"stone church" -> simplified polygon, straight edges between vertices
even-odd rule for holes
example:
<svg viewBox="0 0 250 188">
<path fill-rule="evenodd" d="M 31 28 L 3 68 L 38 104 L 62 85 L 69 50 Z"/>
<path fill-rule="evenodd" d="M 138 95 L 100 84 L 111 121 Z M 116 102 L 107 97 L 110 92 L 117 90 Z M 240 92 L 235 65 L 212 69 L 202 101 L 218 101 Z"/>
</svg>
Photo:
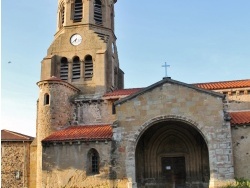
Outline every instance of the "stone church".
<svg viewBox="0 0 250 188">
<path fill-rule="evenodd" d="M 120 69 L 114 30 L 114 7 L 117 0 L 58 0 L 57 23 L 57 29 L 54 39 L 41 63 L 41 78 L 37 84 L 39 88 L 39 97 L 37 103 L 37 130 L 36 137 L 30 145 L 29 154 L 30 165 L 26 171 L 27 185 L 22 186 L 41 188 L 88 188 L 92 187 L 107 188 L 161 188 L 170 187 L 215 188 L 232 182 L 235 177 L 250 178 L 250 153 L 249 149 L 250 137 L 250 79 L 220 82 L 189 84 L 177 81 L 167 77 L 154 84 L 144 88 L 132 88 L 124 89 L 124 72 Z"/>
</svg>

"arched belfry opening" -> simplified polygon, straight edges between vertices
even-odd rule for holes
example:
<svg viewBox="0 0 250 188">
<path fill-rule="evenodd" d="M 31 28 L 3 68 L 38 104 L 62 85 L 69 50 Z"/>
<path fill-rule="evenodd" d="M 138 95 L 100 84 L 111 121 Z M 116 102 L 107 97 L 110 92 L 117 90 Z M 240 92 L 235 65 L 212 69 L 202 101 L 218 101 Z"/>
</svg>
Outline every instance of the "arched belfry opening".
<svg viewBox="0 0 250 188">
<path fill-rule="evenodd" d="M 153 124 L 148 129 L 143 132 L 138 141 L 136 147 L 135 161 L 136 163 L 136 180 L 138 188 L 146 187 L 150 188 L 151 187 L 197 187 L 202 188 L 208 187 L 210 176 L 209 161 L 208 148 L 206 142 L 200 132 L 193 126 L 185 122 L 170 120 L 172 121 L 164 121 Z"/>
</svg>

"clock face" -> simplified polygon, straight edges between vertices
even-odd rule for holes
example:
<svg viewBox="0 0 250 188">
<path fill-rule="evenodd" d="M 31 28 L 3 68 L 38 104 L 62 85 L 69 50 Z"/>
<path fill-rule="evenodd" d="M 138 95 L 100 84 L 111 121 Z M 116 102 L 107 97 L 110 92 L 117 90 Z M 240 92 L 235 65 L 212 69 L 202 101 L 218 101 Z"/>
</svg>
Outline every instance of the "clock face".
<svg viewBox="0 0 250 188">
<path fill-rule="evenodd" d="M 75 46 L 79 45 L 82 41 L 82 39 L 81 35 L 77 34 L 73 34 L 75 35 L 72 35 L 70 39 L 70 43 Z"/>
</svg>

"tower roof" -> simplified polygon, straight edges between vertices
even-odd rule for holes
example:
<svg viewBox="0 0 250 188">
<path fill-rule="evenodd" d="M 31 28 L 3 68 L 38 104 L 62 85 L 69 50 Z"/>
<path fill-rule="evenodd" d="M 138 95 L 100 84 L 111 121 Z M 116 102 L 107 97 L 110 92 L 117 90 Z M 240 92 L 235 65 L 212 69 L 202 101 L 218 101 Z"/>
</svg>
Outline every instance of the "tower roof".
<svg viewBox="0 0 250 188">
<path fill-rule="evenodd" d="M 45 82 L 50 83 L 55 83 L 67 85 L 67 87 L 69 87 L 74 90 L 79 92 L 80 90 L 73 85 L 61 79 L 54 76 L 53 76 L 48 79 L 42 80 L 38 82 L 37 83 L 38 86 Z"/>
</svg>

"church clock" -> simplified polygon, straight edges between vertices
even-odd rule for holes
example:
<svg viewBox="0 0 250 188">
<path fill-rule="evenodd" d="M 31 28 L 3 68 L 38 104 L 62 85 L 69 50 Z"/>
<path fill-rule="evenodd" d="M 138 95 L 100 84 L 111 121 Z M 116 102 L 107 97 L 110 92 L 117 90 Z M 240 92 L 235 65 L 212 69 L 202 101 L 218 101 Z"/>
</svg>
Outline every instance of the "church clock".
<svg viewBox="0 0 250 188">
<path fill-rule="evenodd" d="M 79 45 L 82 41 L 82 39 L 81 35 L 77 34 L 73 34 L 75 35 L 72 35 L 70 39 L 70 43 L 75 46 Z"/>
</svg>

